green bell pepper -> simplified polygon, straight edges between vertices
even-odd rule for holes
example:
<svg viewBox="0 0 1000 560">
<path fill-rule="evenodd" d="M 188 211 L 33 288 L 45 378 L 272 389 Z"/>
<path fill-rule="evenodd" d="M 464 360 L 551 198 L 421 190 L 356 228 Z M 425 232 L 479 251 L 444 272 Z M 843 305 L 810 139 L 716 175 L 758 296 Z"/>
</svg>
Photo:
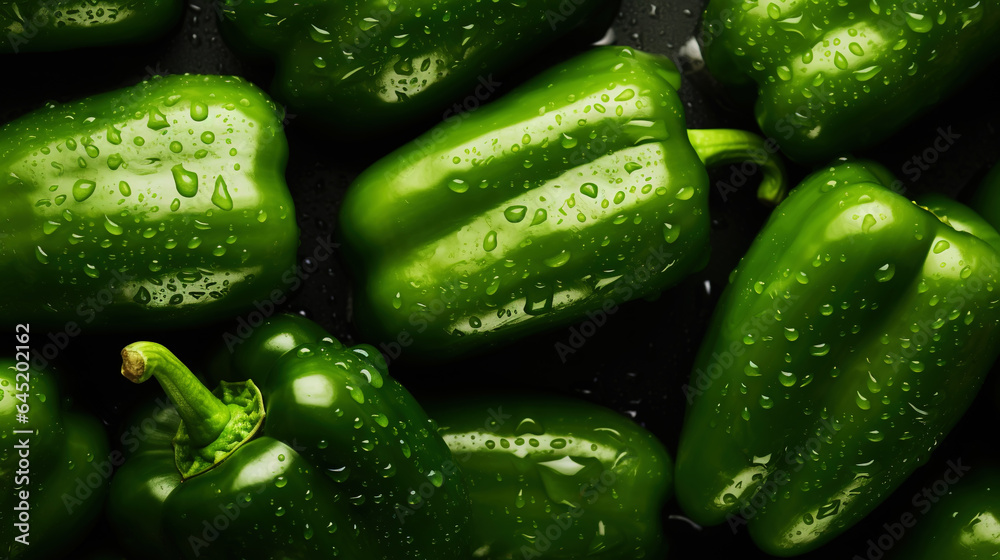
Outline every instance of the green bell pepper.
<svg viewBox="0 0 1000 560">
<path fill-rule="evenodd" d="M 707 165 L 754 159 L 765 173 L 757 196 L 775 205 L 786 193 L 783 169 L 758 136 L 736 130 L 686 130 L 677 69 L 667 58 L 620 47 L 597 48 L 547 72 L 508 95 L 471 115 L 457 127 L 444 123 L 367 169 L 349 189 L 340 211 L 340 227 L 346 250 L 362 285 L 358 299 L 360 326 L 378 341 L 412 347 L 415 355 L 441 358 L 504 342 L 673 285 L 707 263 L 709 230 Z"/>
<path fill-rule="evenodd" d="M 4 522 L 0 524 L 0 556 L 14 560 L 46 559 L 60 556 L 85 538 L 88 530 L 102 511 L 112 467 L 109 460 L 109 447 L 103 427 L 95 418 L 67 409 L 61 399 L 56 378 L 52 373 L 27 367 L 28 359 L 22 351 L 14 358 L 0 358 L 0 493 Z M 18 329 L 17 337 L 31 334 L 23 329 Z"/>
<path fill-rule="evenodd" d="M 925 0 L 841 0 L 836 2 L 712 0 L 704 13 L 702 35 L 704 62 L 717 80 L 738 90 L 737 95 L 752 100 L 756 89 L 755 116 L 764 134 L 776 140 L 792 160 L 818 163 L 846 152 L 876 145 L 961 85 L 967 78 L 986 67 L 1000 49 L 1000 3 L 996 0 L 946 4 Z"/>
<path fill-rule="evenodd" d="M 995 290 L 1000 274 L 1000 234 L 969 208 L 939 196 L 928 196 L 916 204 L 886 188 L 895 180 L 875 163 L 843 160 L 806 178 L 773 214 L 729 280 L 699 352 L 690 384 L 685 387 L 690 403 L 679 443 L 676 474 L 678 499 L 685 512 L 698 524 L 747 524 L 751 537 L 763 551 L 783 557 L 817 548 L 864 517 L 922 463 L 969 406 L 1000 349 L 1000 310 Z"/>
<path fill-rule="evenodd" d="M 660 558 L 665 549 L 661 540 L 661 509 L 670 496 L 673 466 L 666 449 L 652 434 L 615 412 L 583 401 L 560 398 L 518 395 L 454 400 L 427 408 L 440 426 L 439 430 L 462 469 L 473 504 L 471 530 L 476 559 L 587 559 Z"/>
<path fill-rule="evenodd" d="M 232 48 L 275 61 L 276 70 L 271 92 L 295 114 L 359 134 L 370 133 L 384 134 L 437 111 L 455 121 L 464 104 L 445 109 L 467 93 L 476 106 L 492 95 L 499 84 L 492 73 L 499 72 L 559 41 L 581 26 L 588 25 L 604 33 L 618 4 L 613 0 L 542 0 L 534 2 L 468 2 L 460 0 L 402 2 L 375 0 L 352 0 L 344 3 L 327 0 L 225 0 L 221 29 Z"/>
<path fill-rule="evenodd" d="M 152 436 L 121 466 L 112 483 L 109 513 L 124 544 L 137 554 L 151 542 L 161 546 L 166 557 L 251 558 L 317 557 L 372 558 L 462 558 L 468 549 L 468 498 L 457 467 L 436 428 L 410 394 L 386 373 L 385 362 L 374 348 L 363 345 L 347 348 L 329 336 L 311 340 L 283 353 L 272 345 L 257 345 L 272 339 L 269 333 L 259 333 L 237 350 L 262 358 L 242 374 L 244 381 L 224 382 L 211 394 L 173 354 L 153 342 L 137 342 L 123 350 L 123 375 L 139 382 L 155 376 L 176 405 L 177 421 L 164 414 Z M 285 323 L 293 334 L 308 332 L 293 325 L 305 319 L 281 317 L 272 320 L 271 335 Z M 171 446 L 162 435 L 175 432 Z"/>
<path fill-rule="evenodd" d="M 263 92 L 238 77 L 174 75 L 60 106 L 51 105 L 0 128 L 0 244 L 0 289 L 19 296 L 0 299 L 0 323 L 28 322 L 61 326 L 70 321 L 121 329 L 139 322 L 156 327 L 191 325 L 220 318 L 249 306 L 282 285 L 282 274 L 293 268 L 298 238 L 293 203 L 283 177 L 288 150 L 281 123 L 281 112 Z"/>
<path fill-rule="evenodd" d="M 102 45 L 114 45 L 147 41 L 166 32 L 180 19 L 183 4 L 178 0 L 0 0 L 0 31 L 4 36 L 0 44 L 0 53 L 55 51 Z"/>
<path fill-rule="evenodd" d="M 903 539 L 900 553 L 894 557 L 911 560 L 932 560 L 946 558 L 950 560 L 994 560 L 1000 556 L 1000 470 L 995 467 L 972 467 L 972 472 L 962 479 L 944 496 L 916 522 L 918 529 L 906 534 Z"/>
</svg>

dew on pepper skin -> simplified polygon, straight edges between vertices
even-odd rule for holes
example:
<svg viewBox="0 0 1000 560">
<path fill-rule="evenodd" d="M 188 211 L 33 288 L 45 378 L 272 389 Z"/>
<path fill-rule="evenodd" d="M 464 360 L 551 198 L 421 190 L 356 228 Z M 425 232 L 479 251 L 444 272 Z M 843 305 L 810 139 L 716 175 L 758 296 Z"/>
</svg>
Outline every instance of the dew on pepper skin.
<svg viewBox="0 0 1000 560">
<path fill-rule="evenodd" d="M 226 183 L 224 178 L 220 175 L 216 180 L 215 187 L 211 200 L 218 208 L 225 210 L 232 210 L 234 204 Z"/>
<path fill-rule="evenodd" d="M 488 252 L 490 252 L 497 248 L 498 244 L 496 231 L 490 230 L 486 235 L 483 242 L 483 249 Z"/>
<path fill-rule="evenodd" d="M 185 197 L 194 197 L 198 191 L 198 177 L 196 173 L 186 170 L 181 163 L 170 168 L 172 173 L 176 189 L 179 194 Z"/>
<path fill-rule="evenodd" d="M 105 214 L 105 219 L 104 226 L 107 232 L 113 235 L 122 235 L 124 231 L 123 227 L 119 225 L 113 221 Z"/>
<path fill-rule="evenodd" d="M 193 102 L 190 109 L 190 115 L 193 120 L 198 122 L 203 121 L 207 118 L 209 114 L 209 110 L 208 106 L 204 103 L 200 102 Z"/>
<path fill-rule="evenodd" d="M 82 202 L 88 199 L 96 190 L 96 183 L 93 181 L 81 179 L 81 180 L 76 181 L 72 188 L 72 193 L 75 200 L 79 202 Z"/>
</svg>

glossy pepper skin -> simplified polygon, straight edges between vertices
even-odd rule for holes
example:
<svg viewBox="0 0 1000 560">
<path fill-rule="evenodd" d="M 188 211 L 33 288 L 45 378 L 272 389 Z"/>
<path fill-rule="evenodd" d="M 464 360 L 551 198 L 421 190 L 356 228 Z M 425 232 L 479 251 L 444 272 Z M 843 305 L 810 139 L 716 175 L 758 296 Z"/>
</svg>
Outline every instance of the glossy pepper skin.
<svg viewBox="0 0 1000 560">
<path fill-rule="evenodd" d="M 408 392 L 387 374 L 381 355 L 372 347 L 361 345 L 348 348 L 328 336 L 307 341 L 293 339 L 312 328 L 299 328 L 302 317 L 280 316 L 243 343 L 257 360 L 252 371 L 243 371 L 244 379 L 260 379 L 265 413 L 260 431 L 246 439 L 240 433 L 233 438 L 229 423 L 212 445 L 226 439 L 241 440 L 224 460 L 182 480 L 177 435 L 172 450 L 163 437 L 137 449 L 117 473 L 111 487 L 110 514 L 123 543 L 138 553 L 150 542 L 164 545 L 165 557 L 204 558 L 309 558 L 318 557 L 373 558 L 463 558 L 468 546 L 469 500 L 449 450 L 436 432 L 436 427 Z M 190 422 L 184 412 L 188 405 L 203 411 L 204 387 L 168 351 L 152 343 L 137 343 L 125 348 L 123 372 L 141 371 L 140 362 L 168 388 L 172 400 L 189 403 L 176 408 L 193 443 L 196 431 L 186 426 L 206 426 L 215 414 L 199 413 L 200 422 Z M 266 344 L 283 324 L 290 326 L 292 349 Z M 203 523 L 227 512 L 232 518 L 214 539 Z M 156 432 L 169 435 L 177 426 L 167 413 Z M 245 385 L 246 381 L 220 385 L 220 389 Z"/>
<path fill-rule="evenodd" d="M 495 94 L 501 71 L 553 44 L 582 25 L 595 25 L 594 18 L 605 23 L 598 31 L 603 34 L 617 4 L 614 0 L 575 0 L 567 11 L 564 0 L 540 0 L 536 2 L 468 2 L 456 0 L 407 2 L 362 0 L 335 2 L 328 0 L 225 0 L 221 29 L 232 47 L 273 60 L 277 67 L 271 92 L 294 113 L 358 133 L 385 133 L 435 112 L 455 121 L 462 109 L 446 109 L 467 94 L 478 104 Z"/>
<path fill-rule="evenodd" d="M 358 294 L 359 316 L 377 341 L 407 344 L 407 355 L 439 358 L 469 352 L 584 317 L 586 312 L 668 288 L 706 263 L 708 250 L 708 176 L 704 165 L 759 158 L 765 174 L 758 196 L 776 204 L 786 191 L 781 164 L 768 157 L 762 140 L 752 134 L 727 130 L 686 130 L 676 67 L 666 58 L 620 47 L 596 48 L 541 75 L 505 97 L 473 113 L 458 126 L 441 125 L 370 167 L 351 185 L 339 214 L 342 237 L 361 287 Z"/>
<path fill-rule="evenodd" d="M 945 558 L 952 560 L 993 560 L 1000 557 L 1000 470 L 995 465 L 987 467 L 973 467 L 967 478 L 962 479 L 927 512 L 927 517 L 918 521 L 925 530 L 912 531 L 904 537 L 898 558 L 917 560 L 927 560 Z"/>
<path fill-rule="evenodd" d="M 966 206 L 935 195 L 914 203 L 887 188 L 895 181 L 885 169 L 871 162 L 842 160 L 807 177 L 775 211 L 730 278 L 701 347 L 687 392 L 690 403 L 679 445 L 676 474 L 678 501 L 695 523 L 742 525 L 741 513 L 756 544 L 771 555 L 789 556 L 817 548 L 865 516 L 923 462 L 968 407 L 997 355 L 1000 322 L 996 286 L 1000 272 L 1000 234 Z"/>
<path fill-rule="evenodd" d="M 673 464 L 662 444 L 649 432 L 615 412 L 584 401 L 544 396 L 505 395 L 448 401 L 429 406 L 429 412 L 441 426 L 439 431 L 461 467 L 473 502 L 472 536 L 476 559 L 580 559 L 660 558 L 666 547 L 661 541 L 660 510 L 671 495 Z"/>
<path fill-rule="evenodd" d="M 711 0 L 704 15 L 701 34 L 705 63 L 716 80 L 741 89 L 749 101 L 756 89 L 755 117 L 765 135 L 776 140 L 791 160 L 818 164 L 840 154 L 876 145 L 961 85 L 967 78 L 988 65 L 1000 47 L 1000 1 L 942 3 L 925 0 L 846 0 L 835 2 Z"/>
<path fill-rule="evenodd" d="M 111 469 L 108 442 L 102 426 L 95 418 L 68 409 L 60 396 L 57 379 L 51 372 L 17 367 L 23 356 L 0 358 L 0 493 L 4 522 L 0 524 L 0 556 L 14 560 L 48 559 L 60 557 L 81 541 L 102 510 L 107 492 L 107 477 Z M 22 412 L 29 419 L 26 424 L 17 419 Z M 15 523 L 27 524 L 27 534 Z M 25 513 L 21 501 L 27 503 L 29 509 Z M 15 433 L 15 430 L 28 430 L 27 434 Z"/>
<path fill-rule="evenodd" d="M 4 35 L 0 45 L 0 53 L 58 51 L 84 47 L 133 43 L 145 41 L 164 33 L 179 20 L 183 4 L 177 0 L 2 0 L 0 4 L 0 31 Z"/>
<path fill-rule="evenodd" d="M 292 201 L 283 177 L 288 150 L 281 123 L 281 112 L 263 92 L 238 77 L 174 75 L 71 103 L 40 109 L 0 128 L 0 288 L 20 296 L 0 300 L 0 322 L 63 325 L 72 320 L 83 326 L 115 328 L 138 321 L 158 328 L 190 325 L 225 318 L 282 286 L 281 275 L 293 267 L 298 238 Z"/>
</svg>

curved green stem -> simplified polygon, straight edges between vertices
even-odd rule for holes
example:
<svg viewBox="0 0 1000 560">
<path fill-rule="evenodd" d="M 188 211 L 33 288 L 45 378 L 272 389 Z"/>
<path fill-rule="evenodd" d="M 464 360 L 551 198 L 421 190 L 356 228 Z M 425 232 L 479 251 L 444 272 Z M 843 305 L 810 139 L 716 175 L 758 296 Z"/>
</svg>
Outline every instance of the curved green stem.
<svg viewBox="0 0 1000 560">
<path fill-rule="evenodd" d="M 756 197 L 763 203 L 774 206 L 781 202 L 787 194 L 788 188 L 784 166 L 780 158 L 776 155 L 777 145 L 749 132 L 731 129 L 709 129 L 707 130 L 688 130 L 689 139 L 699 157 L 707 167 L 723 164 L 745 162 L 749 161 L 762 171 L 763 175 Z"/>
<path fill-rule="evenodd" d="M 154 376 L 176 407 L 179 414 L 187 429 L 193 444 L 198 447 L 205 447 L 216 441 L 229 423 L 231 414 L 229 409 L 220 399 L 213 395 L 175 355 L 162 345 L 153 342 L 141 341 L 130 344 L 122 350 L 122 375 L 135 383 L 141 383 Z"/>
</svg>

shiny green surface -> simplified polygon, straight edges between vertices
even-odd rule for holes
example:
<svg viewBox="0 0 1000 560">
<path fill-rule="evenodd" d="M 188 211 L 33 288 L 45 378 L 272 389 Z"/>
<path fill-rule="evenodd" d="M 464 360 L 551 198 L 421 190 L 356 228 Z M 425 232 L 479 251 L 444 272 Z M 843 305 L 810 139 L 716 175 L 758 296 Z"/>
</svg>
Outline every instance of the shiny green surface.
<svg viewBox="0 0 1000 560">
<path fill-rule="evenodd" d="M 971 207 L 991 224 L 996 228 L 1000 228 L 1000 165 L 995 165 L 988 173 L 974 193 L 970 203 Z"/>
<path fill-rule="evenodd" d="M 1000 4 L 997 0 L 940 2 L 931 0 L 843 0 L 838 2 L 711 0 L 704 15 L 701 35 L 705 60 L 714 77 L 725 84 L 742 88 L 750 100 L 756 90 L 755 116 L 764 134 L 780 143 L 784 152 L 793 160 L 818 163 L 848 151 L 873 146 L 895 132 L 915 116 L 934 105 L 991 61 L 1000 47 Z"/>
<path fill-rule="evenodd" d="M 1000 558 L 1000 471 L 995 467 L 973 467 L 968 477 L 960 480 L 947 495 L 926 512 L 927 516 L 917 522 L 921 529 L 911 531 L 903 538 L 900 554 L 893 557 L 911 560 L 986 560 Z"/>
<path fill-rule="evenodd" d="M 24 377 L 18 378 L 14 359 L 4 357 L 0 362 L 0 493 L 4 522 L 0 524 L 0 555 L 18 560 L 53 558 L 65 553 L 84 538 L 103 507 L 108 486 L 107 478 L 113 468 L 106 436 L 100 423 L 94 418 L 64 409 L 53 373 L 29 369 L 27 398 L 22 400 Z M 21 491 L 27 492 L 28 518 L 27 547 L 14 539 L 24 533 L 16 527 L 15 508 L 22 500 Z M 18 422 L 19 406 L 27 404 L 27 423 Z M 13 430 L 30 430 L 31 434 L 15 434 Z M 18 461 L 27 460 L 26 470 Z M 27 439 L 27 448 L 21 444 Z"/>
<path fill-rule="evenodd" d="M 690 400 L 677 458 L 677 494 L 682 508 L 696 523 L 742 525 L 742 512 L 754 540 L 766 553 L 787 556 L 815 549 L 864 517 L 925 460 L 970 404 L 1000 348 L 1000 311 L 995 287 L 1000 273 L 1000 235 L 969 208 L 938 196 L 921 201 L 922 207 L 887 189 L 893 177 L 872 162 L 839 162 L 806 178 L 776 210 L 731 277 L 698 355 L 687 393 Z"/>
<path fill-rule="evenodd" d="M 473 113 L 459 125 L 443 124 L 368 168 L 349 189 L 340 212 L 342 238 L 360 284 L 357 315 L 374 340 L 401 344 L 407 354 L 439 359 L 511 340 L 668 287 L 704 265 L 708 255 L 708 177 L 702 160 L 715 164 L 758 157 L 765 176 L 758 196 L 776 204 L 785 194 L 783 169 L 775 159 L 768 158 L 761 138 L 739 131 L 686 131 L 682 103 L 676 92 L 681 77 L 668 58 L 620 47 L 597 48 L 541 75 L 505 97 Z"/>
<path fill-rule="evenodd" d="M 405 388 L 389 376 L 380 354 L 368 345 L 345 347 L 327 334 L 283 353 L 255 346 L 270 340 L 283 323 L 296 334 L 319 328 L 303 328 L 301 317 L 280 316 L 272 319 L 259 338 L 250 337 L 237 353 L 245 351 L 260 358 L 257 368 L 240 372 L 261 385 L 266 413 L 261 436 L 244 443 L 213 468 L 180 483 L 170 444 L 148 445 L 127 460 L 112 483 L 111 518 L 133 553 L 142 553 L 145 541 L 168 543 L 165 557 L 204 558 L 308 558 L 331 557 L 396 559 L 400 558 L 463 559 L 468 552 L 469 501 L 451 454 L 428 417 Z M 230 528 L 205 536 L 204 520 L 214 527 L 216 515 L 228 515 Z M 236 357 L 235 363 L 245 363 L 246 357 Z"/>
<path fill-rule="evenodd" d="M 40 109 L 0 128 L 0 282 L 0 289 L 20 297 L 0 299 L 0 323 L 22 321 L 63 327 L 68 320 L 83 326 L 130 329 L 134 320 L 158 329 L 221 319 L 250 305 L 283 285 L 282 276 L 293 268 L 298 237 L 293 204 L 283 178 L 288 149 L 276 105 L 261 91 L 238 77 L 174 75 L 71 103 Z"/>
<path fill-rule="evenodd" d="M 34 52 L 68 50 L 83 47 L 143 42 L 163 34 L 179 20 L 183 5 L 179 0 L 2 0 L 0 4 L 0 53 Z"/>
<path fill-rule="evenodd" d="M 673 470 L 671 459 L 661 443 L 651 434 L 619 414 L 588 402 L 554 397 L 506 395 L 465 399 L 457 403 L 431 405 L 428 410 L 441 426 L 440 431 L 462 469 L 473 505 L 471 530 L 476 559 L 582 559 L 662 558 L 665 551 L 661 538 L 660 510 L 670 495 Z"/>
<path fill-rule="evenodd" d="M 360 0 L 337 2 L 327 0 L 226 0 L 223 9 L 222 29 L 231 47 L 274 60 L 276 68 L 272 91 L 294 114 L 364 134 L 395 132 L 401 124 L 432 115 L 457 121 L 463 104 L 471 100 L 477 106 L 492 96 L 503 78 L 499 73 L 586 24 L 603 33 L 617 2 L 606 0 L 552 0 L 499 2 Z"/>
</svg>

